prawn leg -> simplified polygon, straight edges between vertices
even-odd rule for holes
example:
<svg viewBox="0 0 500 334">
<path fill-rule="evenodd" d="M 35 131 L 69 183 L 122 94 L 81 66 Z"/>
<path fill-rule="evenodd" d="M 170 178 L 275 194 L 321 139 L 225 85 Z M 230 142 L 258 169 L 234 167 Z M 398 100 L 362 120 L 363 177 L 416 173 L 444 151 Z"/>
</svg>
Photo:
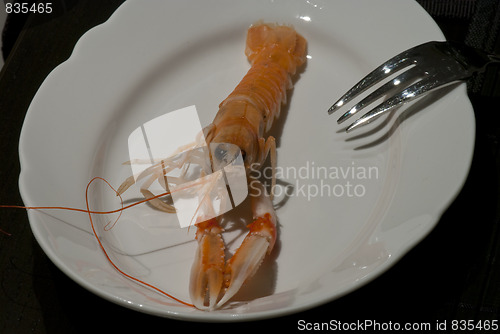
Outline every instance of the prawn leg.
<svg viewBox="0 0 500 334">
<path fill-rule="evenodd" d="M 270 199 L 272 200 L 274 196 L 274 191 L 276 183 L 276 165 L 277 161 L 276 144 L 274 136 L 269 136 L 265 141 L 263 137 L 259 139 L 259 150 L 261 154 L 259 165 L 261 166 L 269 155 L 270 159 L 272 172 L 272 178 Z M 251 181 L 255 182 L 256 180 Z"/>
<path fill-rule="evenodd" d="M 146 168 L 140 174 L 129 176 L 119 187 L 116 194 L 121 195 L 133 185 L 142 179 L 149 178 L 141 185 L 140 190 L 144 197 L 148 199 L 154 196 L 148 189 L 156 179 L 164 189 L 168 191 L 168 185 L 164 176 L 174 169 L 186 166 L 186 163 L 194 163 L 200 165 L 203 169 L 207 169 L 205 156 L 200 156 L 192 151 L 198 148 L 205 146 L 207 141 L 212 138 L 215 127 L 212 123 L 207 126 L 197 135 L 195 141 L 182 146 L 175 151 L 171 157 L 161 159 L 154 161 L 154 164 Z M 152 205 L 163 211 L 171 213 L 176 212 L 173 206 L 163 203 L 158 199 L 151 200 Z M 152 164 L 151 160 L 146 160 L 134 159 L 123 163 L 128 165 L 141 164 Z M 183 159 L 179 159 L 180 155 L 187 152 Z M 182 178 L 178 182 L 183 183 Z"/>
</svg>

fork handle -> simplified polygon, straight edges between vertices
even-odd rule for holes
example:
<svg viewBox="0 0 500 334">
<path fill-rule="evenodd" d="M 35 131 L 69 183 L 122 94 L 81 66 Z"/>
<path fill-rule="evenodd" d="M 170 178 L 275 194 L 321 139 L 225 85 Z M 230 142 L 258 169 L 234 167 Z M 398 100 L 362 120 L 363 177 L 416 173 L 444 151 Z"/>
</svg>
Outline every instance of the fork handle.
<svg viewBox="0 0 500 334">
<path fill-rule="evenodd" d="M 451 46 L 450 52 L 453 57 L 458 61 L 464 65 L 464 68 L 470 68 L 472 65 L 472 69 L 476 72 L 483 72 L 486 68 L 487 65 L 500 62 L 500 57 L 493 54 L 489 54 L 483 50 L 472 47 L 460 42 L 452 41 L 442 43 Z"/>
<path fill-rule="evenodd" d="M 500 56 L 493 54 L 487 54 L 487 58 L 489 59 L 489 63 L 488 64 L 496 63 L 500 63 Z"/>
</svg>

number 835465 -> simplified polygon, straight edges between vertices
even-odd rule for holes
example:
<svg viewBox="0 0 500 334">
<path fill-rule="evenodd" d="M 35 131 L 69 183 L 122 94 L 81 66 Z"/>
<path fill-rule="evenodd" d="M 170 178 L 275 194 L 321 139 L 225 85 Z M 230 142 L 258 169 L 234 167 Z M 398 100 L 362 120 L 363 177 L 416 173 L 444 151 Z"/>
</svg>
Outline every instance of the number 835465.
<svg viewBox="0 0 500 334">
<path fill-rule="evenodd" d="M 24 13 L 46 13 L 48 14 L 52 12 L 52 2 L 42 3 L 35 3 L 33 4 L 21 2 L 16 2 L 14 3 L 5 3 L 5 10 L 8 15 L 12 13 L 17 14 Z"/>
</svg>

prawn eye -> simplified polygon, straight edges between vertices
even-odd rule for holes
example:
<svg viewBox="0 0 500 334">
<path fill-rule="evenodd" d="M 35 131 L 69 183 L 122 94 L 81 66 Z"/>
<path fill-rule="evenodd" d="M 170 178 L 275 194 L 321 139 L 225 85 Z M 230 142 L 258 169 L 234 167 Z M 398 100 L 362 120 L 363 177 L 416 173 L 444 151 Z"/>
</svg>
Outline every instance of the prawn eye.
<svg viewBox="0 0 500 334">
<path fill-rule="evenodd" d="M 217 146 L 214 151 L 215 160 L 216 159 L 220 161 L 226 156 L 227 152 L 222 146 L 223 145 L 217 145 Z"/>
<path fill-rule="evenodd" d="M 240 151 L 238 147 L 234 144 L 222 143 L 218 143 L 213 150 L 213 156 L 214 160 L 216 160 L 219 167 L 223 167 L 228 165 L 232 163 L 237 157 Z M 243 154 L 243 160 L 244 158 L 244 152 Z"/>
<path fill-rule="evenodd" d="M 214 156 L 217 161 L 222 162 L 227 162 L 227 154 L 228 152 L 224 144 L 221 144 L 217 145 L 214 151 Z"/>
</svg>

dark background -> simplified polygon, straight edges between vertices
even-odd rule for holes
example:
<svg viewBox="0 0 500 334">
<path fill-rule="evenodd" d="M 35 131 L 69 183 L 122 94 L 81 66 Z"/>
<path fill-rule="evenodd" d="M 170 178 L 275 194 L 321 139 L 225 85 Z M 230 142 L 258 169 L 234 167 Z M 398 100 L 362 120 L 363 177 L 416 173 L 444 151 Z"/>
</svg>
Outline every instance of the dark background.
<svg viewBox="0 0 500 334">
<path fill-rule="evenodd" d="M 11 236 L 0 232 L 0 333 L 87 333 L 92 331 L 129 333 L 138 330 L 158 331 L 195 330 L 209 331 L 215 329 L 229 331 L 240 329 L 257 330 L 278 324 L 280 330 L 295 331 L 300 318 L 310 322 L 327 322 L 332 319 L 344 322 L 367 319 L 397 322 L 429 322 L 433 324 L 447 320 L 449 332 L 452 320 L 500 320 L 500 256 L 499 189 L 500 89 L 499 66 L 490 68 L 484 76 L 470 82 L 468 91 L 476 113 L 477 133 L 473 164 L 464 188 L 442 217 L 435 230 L 391 269 L 373 282 L 340 299 L 308 311 L 280 318 L 250 323 L 218 324 L 189 323 L 159 318 L 132 311 L 103 300 L 77 285 L 54 266 L 39 247 L 32 235 L 25 210 L 0 210 L 0 229 L 10 232 Z M 53 0 L 54 13 L 45 15 L 10 15 L 3 33 L 3 56 L 7 60 L 0 76 L 0 203 L 22 204 L 17 185 L 20 168 L 17 147 L 24 116 L 36 91 L 52 69 L 68 58 L 79 37 L 90 28 L 105 21 L 123 1 L 117 0 L 95 1 Z M 499 54 L 500 1 L 495 0 L 420 0 L 420 4 L 429 12 L 449 39 L 461 41 L 489 52 Z"/>
</svg>

